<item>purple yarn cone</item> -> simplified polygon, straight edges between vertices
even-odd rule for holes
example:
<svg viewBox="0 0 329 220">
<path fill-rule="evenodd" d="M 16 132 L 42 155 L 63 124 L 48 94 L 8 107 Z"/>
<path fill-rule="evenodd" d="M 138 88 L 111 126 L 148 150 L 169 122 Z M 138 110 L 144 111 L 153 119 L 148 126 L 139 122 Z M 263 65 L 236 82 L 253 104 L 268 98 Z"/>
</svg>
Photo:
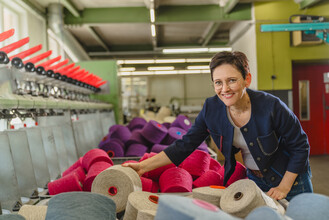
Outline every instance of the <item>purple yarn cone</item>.
<svg viewBox="0 0 329 220">
<path fill-rule="evenodd" d="M 199 146 L 198 148 L 197 146 L 197 150 L 199 150 L 209 153 L 207 144 L 204 142 L 202 142 Z"/>
<path fill-rule="evenodd" d="M 125 156 L 128 157 L 140 157 L 142 156 L 147 152 L 148 148 L 147 146 L 140 144 L 132 144 L 132 146 L 131 144 L 127 150 L 126 149 Z"/>
<path fill-rule="evenodd" d="M 159 153 L 164 150 L 164 149 L 168 147 L 168 145 L 156 144 L 154 144 L 151 150 L 151 152 L 158 153 Z"/>
<path fill-rule="evenodd" d="M 109 133 L 110 138 L 115 138 L 120 140 L 124 143 L 129 140 L 130 136 L 131 138 L 131 133 L 129 129 L 125 126 L 121 125 L 113 125 L 116 126 L 112 131 L 110 128 L 111 132 L 110 135 Z"/>
<path fill-rule="evenodd" d="M 179 127 L 185 130 L 186 131 L 190 130 L 189 129 L 192 125 L 191 121 L 185 116 L 183 115 L 178 115 L 175 120 L 171 125 L 171 127 Z"/>
<path fill-rule="evenodd" d="M 115 157 L 124 157 L 124 144 L 120 141 L 122 140 L 116 139 L 109 139 L 106 143 L 101 149 L 102 149 L 108 154 L 110 158 Z"/>
<path fill-rule="evenodd" d="M 146 146 L 149 146 L 150 144 L 141 134 L 142 129 L 135 129 L 135 131 L 134 129 L 130 138 L 125 144 L 126 148 L 128 149 L 131 144 L 142 144 Z"/>
<path fill-rule="evenodd" d="M 109 139 L 109 135 L 105 135 L 107 136 L 104 136 L 102 140 L 100 142 L 98 146 L 98 148 L 102 148 L 102 145 L 103 147 L 105 143 L 106 145 L 106 143 Z"/>
<path fill-rule="evenodd" d="M 168 145 L 172 144 L 175 140 L 180 139 L 182 139 L 183 135 L 185 135 L 187 133 L 184 129 L 177 127 L 172 127 L 168 129 L 168 133 L 164 140 L 162 142 L 163 144 Z"/>
<path fill-rule="evenodd" d="M 162 143 L 160 142 L 164 139 L 168 132 L 168 129 L 164 126 L 153 120 L 150 120 L 143 128 L 141 133 L 144 138 L 150 142 L 154 144 Z"/>
<path fill-rule="evenodd" d="M 171 123 L 167 122 L 165 122 L 161 124 L 166 127 L 168 130 L 171 126 Z"/>
<path fill-rule="evenodd" d="M 142 129 L 147 122 L 144 118 L 138 117 L 136 117 L 132 119 L 127 126 L 130 130 L 131 131 L 135 130 L 136 129 Z"/>
</svg>

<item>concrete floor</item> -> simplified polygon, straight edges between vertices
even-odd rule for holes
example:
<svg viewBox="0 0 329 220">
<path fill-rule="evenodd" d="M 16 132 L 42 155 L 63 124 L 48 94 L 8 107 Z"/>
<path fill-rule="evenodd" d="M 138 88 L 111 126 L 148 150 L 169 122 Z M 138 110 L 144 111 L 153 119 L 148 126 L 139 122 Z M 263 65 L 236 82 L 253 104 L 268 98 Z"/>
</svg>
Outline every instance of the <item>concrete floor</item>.
<svg viewBox="0 0 329 220">
<path fill-rule="evenodd" d="M 315 194 L 316 193 L 323 194 L 329 196 L 329 155 L 321 155 L 317 156 L 310 156 L 310 163 L 312 174 L 312 181 Z"/>
</svg>

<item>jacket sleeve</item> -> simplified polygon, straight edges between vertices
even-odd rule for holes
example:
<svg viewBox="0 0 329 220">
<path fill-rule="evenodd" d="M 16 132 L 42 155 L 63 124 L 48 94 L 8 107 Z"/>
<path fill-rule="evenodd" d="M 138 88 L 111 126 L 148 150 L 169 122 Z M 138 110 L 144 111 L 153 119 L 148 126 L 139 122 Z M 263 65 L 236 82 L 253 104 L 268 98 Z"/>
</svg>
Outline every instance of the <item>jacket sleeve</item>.
<svg viewBox="0 0 329 220">
<path fill-rule="evenodd" d="M 279 137 L 281 137 L 284 146 L 289 155 L 289 160 L 287 170 L 294 173 L 301 173 L 304 169 L 308 161 L 309 152 L 310 148 L 307 136 L 303 130 L 299 121 L 297 117 L 282 101 L 278 99 L 275 103 L 274 107 L 275 111 L 272 114 L 273 121 L 275 125 L 275 130 Z"/>
<path fill-rule="evenodd" d="M 201 111 L 198 115 L 193 125 L 189 130 L 186 135 L 184 135 L 182 139 L 177 140 L 172 144 L 164 150 L 164 151 L 171 161 L 177 166 L 181 163 L 200 145 L 209 135 L 205 121 L 205 117 L 207 109 L 207 101 L 206 101 Z"/>
</svg>

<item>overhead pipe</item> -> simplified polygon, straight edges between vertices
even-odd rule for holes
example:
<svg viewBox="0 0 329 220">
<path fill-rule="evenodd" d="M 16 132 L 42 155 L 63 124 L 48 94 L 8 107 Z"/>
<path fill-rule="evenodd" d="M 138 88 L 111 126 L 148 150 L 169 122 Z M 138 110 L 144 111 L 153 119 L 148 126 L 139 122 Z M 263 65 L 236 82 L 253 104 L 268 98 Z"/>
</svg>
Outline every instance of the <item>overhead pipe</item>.
<svg viewBox="0 0 329 220">
<path fill-rule="evenodd" d="M 82 47 L 69 31 L 64 28 L 63 11 L 63 7 L 61 4 L 57 3 L 52 3 L 48 5 L 48 26 L 53 33 L 54 33 L 57 40 L 62 41 L 64 48 L 65 52 L 70 56 L 73 62 L 83 61 L 90 60 L 90 58 L 83 48 Z"/>
</svg>

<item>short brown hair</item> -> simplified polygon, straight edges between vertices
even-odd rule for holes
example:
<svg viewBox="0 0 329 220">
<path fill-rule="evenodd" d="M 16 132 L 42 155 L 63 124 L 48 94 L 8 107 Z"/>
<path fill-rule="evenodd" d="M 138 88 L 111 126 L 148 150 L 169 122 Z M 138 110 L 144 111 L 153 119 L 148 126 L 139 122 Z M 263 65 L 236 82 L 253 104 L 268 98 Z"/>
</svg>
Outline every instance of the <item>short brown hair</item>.
<svg viewBox="0 0 329 220">
<path fill-rule="evenodd" d="M 227 51 L 223 51 L 216 54 L 215 54 L 211 60 L 210 65 L 209 63 L 211 74 L 211 79 L 213 82 L 213 72 L 215 68 L 221 65 L 226 64 L 230 64 L 236 68 L 242 75 L 244 79 L 245 79 L 250 70 L 249 71 L 249 66 L 247 56 L 243 53 L 238 51 L 232 52 Z"/>
</svg>

